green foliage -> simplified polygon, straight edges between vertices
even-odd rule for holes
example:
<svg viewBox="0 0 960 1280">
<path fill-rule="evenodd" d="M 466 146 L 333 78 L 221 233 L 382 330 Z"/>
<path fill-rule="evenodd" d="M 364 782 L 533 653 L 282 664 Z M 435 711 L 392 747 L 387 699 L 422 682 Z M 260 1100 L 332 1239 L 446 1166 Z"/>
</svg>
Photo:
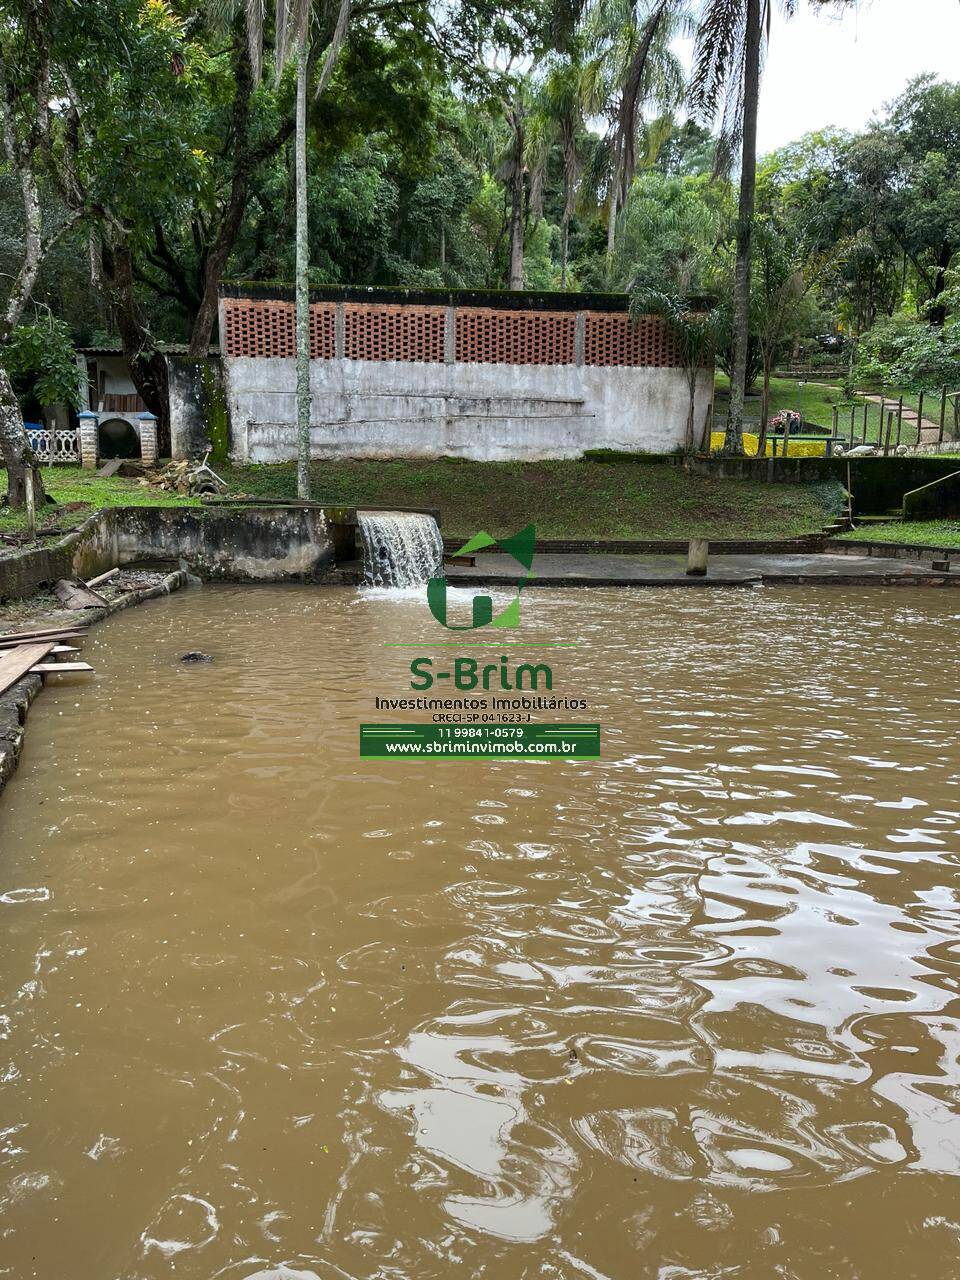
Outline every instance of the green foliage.
<svg viewBox="0 0 960 1280">
<path fill-rule="evenodd" d="M 15 329 L 0 356 L 9 374 L 43 405 L 64 402 L 76 408 L 80 403 L 78 372 L 69 328 L 65 323 L 48 315 L 29 324 L 22 324 Z"/>
<path fill-rule="evenodd" d="M 711 184 L 706 177 L 684 178 L 671 176 L 652 170 L 639 175 L 634 181 L 623 220 L 622 239 L 616 255 L 616 276 L 627 288 L 685 295 L 709 290 L 716 277 L 717 247 L 723 236 L 725 224 L 730 215 L 726 188 Z"/>
<path fill-rule="evenodd" d="M 462 0 L 437 12 L 418 0 L 356 8 L 336 73 L 308 119 L 311 282 L 489 290 L 505 286 L 509 267 L 511 170 L 522 169 L 524 277 L 528 287 L 626 291 L 673 300 L 695 293 L 727 298 L 732 288 L 734 187 L 710 176 L 717 146 L 711 131 L 693 119 L 676 124 L 669 111 L 679 88 L 674 53 L 664 33 L 641 79 L 631 130 L 621 138 L 626 75 L 648 11 L 632 2 L 548 11 L 536 0 L 504 7 L 499 0 Z M 181 341 L 190 338 L 240 169 L 246 186 L 221 274 L 259 280 L 293 275 L 293 193 L 289 143 L 293 73 L 277 78 L 268 57 L 258 86 L 251 84 L 241 5 L 200 7 L 187 0 L 50 0 L 51 99 L 66 100 L 68 72 L 84 122 L 55 110 L 51 148 L 38 172 L 46 233 L 63 223 L 71 204 L 57 165 L 72 138 L 87 216 L 52 245 L 35 292 L 84 344 L 107 323 L 90 282 L 87 233 L 104 228 L 102 208 L 120 222 L 133 257 L 134 294 L 152 337 Z M 895 350 L 870 338 L 861 345 L 861 369 L 872 381 L 918 387 L 957 381 L 952 321 L 960 312 L 960 86 L 915 80 L 877 123 L 857 137 L 834 131 L 814 132 L 765 158 L 759 166 L 751 322 L 751 372 L 801 352 L 810 335 L 838 330 L 859 334 L 900 313 L 945 327 L 940 339 L 923 325 L 907 328 Z M 0 0 L 0 47 L 13 89 L 17 130 L 29 125 L 28 70 L 41 44 L 25 25 L 21 0 Z M 24 243 L 16 177 L 0 167 L 0 274 L 14 278 Z M 608 256 L 607 219 L 617 171 L 630 189 L 614 223 L 614 253 Z M 503 101 L 523 106 L 519 162 Z M 263 7 L 265 46 L 273 43 L 272 5 Z M 494 66 L 533 64 L 534 71 L 505 77 Z M 718 360 L 727 365 L 729 344 L 717 329 Z"/>
<path fill-rule="evenodd" d="M 881 388 L 938 389 L 945 385 L 952 389 L 960 385 L 960 320 L 954 320 L 940 329 L 925 322 L 899 316 L 882 319 L 861 337 L 858 347 L 858 357 L 854 373 L 855 379 L 862 384 Z"/>
<path fill-rule="evenodd" d="M 928 546 L 947 549 L 960 548 L 960 521 L 949 520 L 885 523 L 863 525 L 839 536 L 847 540 L 919 546 Z"/>
</svg>

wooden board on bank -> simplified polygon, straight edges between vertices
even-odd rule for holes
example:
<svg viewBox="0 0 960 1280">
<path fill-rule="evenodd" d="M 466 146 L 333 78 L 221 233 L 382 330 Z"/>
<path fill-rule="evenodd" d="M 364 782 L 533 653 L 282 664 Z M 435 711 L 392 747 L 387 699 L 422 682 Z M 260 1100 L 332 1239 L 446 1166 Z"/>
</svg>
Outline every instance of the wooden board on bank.
<svg viewBox="0 0 960 1280">
<path fill-rule="evenodd" d="M 48 640 L 56 642 L 66 639 L 83 639 L 86 634 L 86 629 L 78 624 L 68 624 L 62 627 L 42 630 L 29 630 L 22 632 L 0 634 L 0 648 L 4 649 L 29 643 L 36 643 Z"/>
<path fill-rule="evenodd" d="M 2 694 L 44 660 L 54 647 L 52 640 L 44 642 L 22 645 L 0 655 L 0 694 Z"/>
<path fill-rule="evenodd" d="M 90 590 L 78 580 L 66 579 L 60 579 L 54 584 L 53 593 L 64 607 L 69 610 L 77 610 L 106 607 L 108 602 L 96 592 Z"/>
<path fill-rule="evenodd" d="M 30 668 L 31 673 L 42 674 L 63 674 L 85 672 L 91 672 L 95 669 L 85 662 L 55 661 L 48 662 L 38 662 Z"/>
</svg>

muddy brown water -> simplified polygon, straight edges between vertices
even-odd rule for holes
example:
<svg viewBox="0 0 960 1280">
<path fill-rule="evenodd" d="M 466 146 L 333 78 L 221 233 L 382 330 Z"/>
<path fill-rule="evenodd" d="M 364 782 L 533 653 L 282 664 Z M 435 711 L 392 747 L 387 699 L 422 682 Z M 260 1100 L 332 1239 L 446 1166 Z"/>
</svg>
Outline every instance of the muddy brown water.
<svg viewBox="0 0 960 1280">
<path fill-rule="evenodd" d="M 586 698 L 605 731 L 601 762 L 360 763 L 357 727 L 377 695 L 402 696 L 410 654 L 386 643 L 438 638 L 422 602 L 340 589 L 202 588 L 114 617 L 87 642 L 97 678 L 46 689 L 33 708 L 23 766 L 0 802 L 0 993 L 3 997 L 0 1276 L 42 1280 L 475 1277 L 534 1280 L 956 1276 L 960 1270 L 960 933 L 959 595 L 931 590 L 576 591 L 530 593 L 517 652 L 529 657 L 539 643 L 582 642 L 549 652 L 559 695 Z M 213 665 L 181 667 L 177 656 L 195 647 L 214 653 Z"/>
</svg>

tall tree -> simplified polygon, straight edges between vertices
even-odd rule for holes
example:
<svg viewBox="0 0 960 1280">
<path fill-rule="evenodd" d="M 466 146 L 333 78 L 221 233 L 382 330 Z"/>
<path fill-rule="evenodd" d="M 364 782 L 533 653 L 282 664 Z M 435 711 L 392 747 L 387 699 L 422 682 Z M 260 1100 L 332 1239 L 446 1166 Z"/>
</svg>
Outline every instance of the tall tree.
<svg viewBox="0 0 960 1280">
<path fill-rule="evenodd" d="M 705 0 L 697 30 L 690 93 L 693 105 L 711 120 L 723 104 L 720 157 L 729 160 L 738 148 L 740 155 L 740 177 L 732 306 L 733 360 L 724 452 L 734 454 L 743 453 L 743 415 L 747 372 L 750 314 L 751 257 L 756 180 L 756 146 L 762 46 L 770 15 L 769 0 Z M 792 13 L 795 0 L 785 0 L 785 12 Z"/>
<path fill-rule="evenodd" d="M 518 79 L 510 96 L 504 101 L 504 118 L 508 127 L 507 142 L 497 175 L 506 188 L 509 202 L 509 258 L 507 287 L 512 290 L 522 290 L 524 286 L 524 269 L 523 265 L 526 180 L 529 172 L 527 162 L 527 135 L 529 110 L 527 86 Z"/>
<path fill-rule="evenodd" d="M 6 162 L 19 178 L 23 223 L 22 248 L 19 265 L 0 314 L 0 450 L 7 472 L 7 503 L 12 507 L 24 506 L 28 471 L 32 470 L 36 496 L 43 497 L 42 479 L 24 427 L 22 416 L 3 355 L 35 286 L 43 259 L 57 233 L 44 227 L 37 170 L 42 142 L 50 127 L 51 60 L 49 48 L 42 36 L 42 25 L 47 16 L 39 5 L 29 5 L 16 16 L 8 11 L 0 19 L 0 118 Z"/>
<path fill-rule="evenodd" d="M 291 61 L 296 62 L 296 99 L 294 136 L 296 212 L 295 324 L 296 332 L 297 489 L 300 499 L 310 499 L 310 350 L 309 239 L 307 179 L 307 118 L 311 66 L 318 42 L 313 39 L 315 27 L 327 40 L 322 68 L 312 95 L 318 99 L 326 88 L 347 35 L 353 0 L 339 0 L 335 10 L 324 0 L 277 0 L 275 19 L 276 41 L 276 65 L 278 76 Z M 246 6 L 251 64 L 255 78 L 259 78 L 262 59 L 264 8 L 258 0 L 251 0 Z"/>
<path fill-rule="evenodd" d="M 144 187 L 160 173 L 147 138 L 167 114 L 151 96 L 154 83 L 169 84 L 176 47 L 170 18 L 163 6 L 142 6 L 133 0 L 90 0 L 81 6 L 69 0 L 0 0 L 0 122 L 5 160 L 18 183 L 22 218 L 19 264 L 0 313 L 0 348 L 9 341 L 34 291 L 44 259 L 63 234 L 82 221 L 125 229 L 114 205 L 119 190 L 132 195 L 135 185 L 128 180 L 136 166 L 118 161 L 128 147 L 134 151 Z M 8 503 L 17 507 L 23 503 L 27 475 L 32 469 L 38 499 L 44 491 L 9 378 L 0 360 L 0 444 L 7 470 Z M 176 144 L 167 140 L 163 179 L 172 194 L 176 188 L 169 171 L 179 172 Z M 118 84 L 127 86 L 122 102 L 100 111 Z M 97 165 L 104 181 L 100 189 L 88 179 Z"/>
<path fill-rule="evenodd" d="M 569 55 L 552 60 L 536 90 L 535 107 L 543 144 L 539 158 L 540 172 L 546 172 L 551 145 L 559 144 L 562 161 L 561 257 L 560 288 L 566 288 L 569 252 L 569 229 L 575 208 L 581 164 L 580 144 L 583 132 L 584 65 L 580 58 L 578 49 L 574 48 Z"/>
<path fill-rule="evenodd" d="M 687 10 L 676 0 L 655 0 L 649 8 L 637 4 L 637 0 L 600 0 L 586 13 L 584 39 L 594 53 L 585 73 L 585 98 L 587 114 L 599 114 L 608 120 L 604 174 L 607 234 L 607 275 L 611 275 L 619 227 L 638 164 L 638 142 L 645 140 L 648 161 L 652 163 L 659 143 L 667 133 L 645 127 L 642 110 L 645 103 L 653 101 L 663 118 L 683 97 L 682 79 L 678 61 L 670 46 L 672 40 L 683 28 Z"/>
<path fill-rule="evenodd" d="M 721 127 L 717 153 L 717 168 L 727 168 L 739 152 L 740 174 L 732 312 L 733 355 L 729 407 L 724 446 L 725 453 L 742 454 L 743 414 L 748 364 L 752 244 L 757 162 L 757 125 L 763 48 L 769 36 L 772 0 L 703 0 L 695 37 L 694 61 L 689 94 L 694 108 L 712 122 L 722 106 Z M 815 7 L 842 6 L 852 0 L 811 0 Z M 782 11 L 788 18 L 795 12 L 798 0 L 781 0 Z"/>
<path fill-rule="evenodd" d="M 388 14 L 403 27 L 414 27 L 426 43 L 434 43 L 443 57 L 463 65 L 465 51 L 476 59 L 479 50 L 491 39 L 491 27 L 498 42 L 515 43 L 535 30 L 536 11 L 517 6 L 507 9 L 501 0 L 462 0 L 445 11 L 442 24 L 423 0 L 313 0 L 276 0 L 275 23 L 276 61 L 278 72 L 294 60 L 297 68 L 296 119 L 294 134 L 296 197 L 296 268 L 295 275 L 296 327 L 298 496 L 306 500 L 310 495 L 309 463 L 310 375 L 309 330 L 309 239 L 307 185 L 307 119 L 309 102 L 318 100 L 327 88 L 353 22 L 363 19 L 374 24 Z M 251 49 L 262 49 L 264 10 L 262 0 L 247 0 L 246 12 Z M 478 79 L 477 66 L 465 70 L 465 82 Z M 321 66 L 314 84 L 312 74 L 318 62 Z"/>
</svg>

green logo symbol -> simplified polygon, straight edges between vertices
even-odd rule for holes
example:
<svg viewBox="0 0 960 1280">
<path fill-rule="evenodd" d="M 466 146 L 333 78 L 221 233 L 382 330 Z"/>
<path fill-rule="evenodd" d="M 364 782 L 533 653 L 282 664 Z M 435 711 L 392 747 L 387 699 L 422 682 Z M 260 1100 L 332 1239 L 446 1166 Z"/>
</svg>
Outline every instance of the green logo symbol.
<svg viewBox="0 0 960 1280">
<path fill-rule="evenodd" d="M 525 578 L 518 583 L 516 598 L 494 617 L 492 598 L 486 595 L 474 596 L 472 604 L 472 622 L 468 624 L 452 624 L 447 622 L 447 580 L 442 577 L 431 578 L 427 585 L 427 596 L 431 614 L 445 628 L 455 630 L 477 629 L 488 625 L 500 629 L 516 629 L 520 623 L 520 593 L 528 581 L 534 576 L 531 569 L 536 541 L 535 527 L 532 523 L 510 537 L 498 541 L 482 530 L 475 535 L 454 554 L 465 555 L 489 547 L 499 547 L 526 569 Z"/>
</svg>

